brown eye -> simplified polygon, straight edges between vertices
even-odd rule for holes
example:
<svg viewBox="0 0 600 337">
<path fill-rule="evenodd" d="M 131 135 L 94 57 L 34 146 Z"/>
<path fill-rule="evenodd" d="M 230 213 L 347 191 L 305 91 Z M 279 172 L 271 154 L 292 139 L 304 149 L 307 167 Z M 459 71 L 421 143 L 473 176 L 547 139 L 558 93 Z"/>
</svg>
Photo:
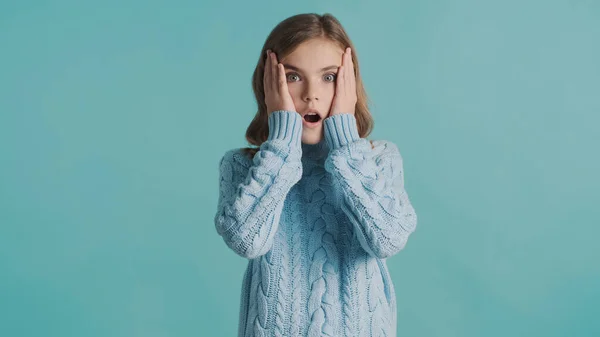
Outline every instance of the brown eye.
<svg viewBox="0 0 600 337">
<path fill-rule="evenodd" d="M 336 74 L 334 73 L 329 74 L 325 75 L 325 77 L 326 81 L 330 82 L 334 82 L 336 79 Z"/>
</svg>

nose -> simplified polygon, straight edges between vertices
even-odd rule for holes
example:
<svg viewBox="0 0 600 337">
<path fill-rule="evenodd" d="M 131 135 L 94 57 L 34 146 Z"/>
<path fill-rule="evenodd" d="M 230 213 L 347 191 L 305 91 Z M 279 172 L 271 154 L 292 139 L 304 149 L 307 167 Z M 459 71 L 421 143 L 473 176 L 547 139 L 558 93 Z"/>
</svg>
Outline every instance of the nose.
<svg viewBox="0 0 600 337">
<path fill-rule="evenodd" d="M 307 84 L 303 94 L 303 99 L 305 102 L 314 101 L 318 101 L 318 95 L 316 86 L 309 83 L 310 84 Z"/>
</svg>

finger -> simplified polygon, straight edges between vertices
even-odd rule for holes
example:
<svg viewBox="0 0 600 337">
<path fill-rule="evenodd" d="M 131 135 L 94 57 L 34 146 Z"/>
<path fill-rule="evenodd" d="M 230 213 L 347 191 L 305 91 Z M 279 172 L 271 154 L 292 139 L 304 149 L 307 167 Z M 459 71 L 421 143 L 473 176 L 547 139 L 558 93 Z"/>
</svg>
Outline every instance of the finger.
<svg viewBox="0 0 600 337">
<path fill-rule="evenodd" d="M 348 84 L 349 76 L 348 72 L 351 67 L 349 66 L 350 64 L 348 56 L 349 56 L 349 48 L 346 48 L 344 53 L 342 62 L 343 64 L 343 69 L 342 73 L 343 77 L 342 79 L 343 91 L 346 96 L 347 94 L 348 88 Z"/>
<path fill-rule="evenodd" d="M 348 48 L 347 59 L 347 64 L 346 68 L 347 68 L 345 75 L 346 81 L 346 87 L 347 93 L 349 96 L 347 97 L 350 97 L 352 88 L 353 74 L 353 66 L 351 58 L 351 55 L 349 49 L 351 48 Z"/>
<path fill-rule="evenodd" d="M 346 51 L 344 57 L 345 55 L 346 60 L 346 64 L 349 64 L 351 61 L 351 53 L 350 48 L 346 48 Z"/>
<path fill-rule="evenodd" d="M 348 48 L 348 54 L 347 59 L 348 59 L 347 63 L 349 67 L 348 67 L 350 71 L 354 72 L 354 65 L 353 63 L 351 50 L 352 49 Z"/>
<path fill-rule="evenodd" d="M 272 89 L 275 90 L 277 89 L 278 85 L 277 86 L 279 79 L 279 73 L 277 57 L 275 53 L 271 52 L 271 69 L 272 67 L 271 77 Z"/>
<path fill-rule="evenodd" d="M 270 92 L 271 88 L 271 65 L 270 56 L 270 52 L 268 49 L 267 53 L 267 57 L 265 58 L 264 71 L 263 81 L 265 93 Z"/>
<path fill-rule="evenodd" d="M 347 50 L 345 54 L 345 59 L 346 57 L 345 63 L 347 67 L 351 70 L 353 69 L 353 64 L 351 48 L 347 48 Z"/>
<path fill-rule="evenodd" d="M 346 76 L 348 80 L 348 84 L 349 93 L 353 93 L 351 92 L 355 90 L 355 71 L 353 62 L 352 57 L 352 53 L 351 48 L 347 48 L 348 53 L 347 54 L 347 65 L 348 70 L 346 74 L 348 76 Z"/>
<path fill-rule="evenodd" d="M 345 70 L 343 65 L 338 68 L 338 75 L 336 83 L 336 96 L 338 96 L 338 97 L 342 94 L 343 90 L 344 74 L 344 72 Z"/>
<path fill-rule="evenodd" d="M 347 48 L 347 50 L 344 56 L 345 58 L 345 64 L 347 69 L 350 70 L 351 70 L 352 60 L 350 50 L 350 48 Z"/>
<path fill-rule="evenodd" d="M 280 96 L 283 96 L 286 92 L 287 90 L 287 86 L 285 72 L 284 66 L 280 63 L 276 66 L 278 66 L 278 78 L 279 90 Z"/>
</svg>

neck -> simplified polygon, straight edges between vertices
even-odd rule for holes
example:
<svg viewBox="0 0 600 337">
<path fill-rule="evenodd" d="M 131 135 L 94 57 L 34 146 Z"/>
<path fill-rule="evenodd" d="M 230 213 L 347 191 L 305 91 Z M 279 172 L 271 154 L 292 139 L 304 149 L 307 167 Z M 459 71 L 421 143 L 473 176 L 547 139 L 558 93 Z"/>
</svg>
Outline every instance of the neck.
<svg viewBox="0 0 600 337">
<path fill-rule="evenodd" d="M 309 160 L 316 160 L 323 159 L 328 156 L 329 150 L 327 143 L 323 137 L 320 142 L 315 144 L 308 144 L 302 143 L 302 158 Z"/>
</svg>

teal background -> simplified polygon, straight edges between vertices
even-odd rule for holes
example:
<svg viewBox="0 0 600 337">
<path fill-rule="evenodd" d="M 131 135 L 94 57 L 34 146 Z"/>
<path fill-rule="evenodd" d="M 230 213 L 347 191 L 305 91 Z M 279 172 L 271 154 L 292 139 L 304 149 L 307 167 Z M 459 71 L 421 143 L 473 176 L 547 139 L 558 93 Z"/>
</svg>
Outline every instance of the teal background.
<svg viewBox="0 0 600 337">
<path fill-rule="evenodd" d="M 404 251 L 388 260 L 397 293 L 399 336 L 600 336 L 599 170 L 600 76 L 600 1 L 483 1 L 479 0 L 349 1 L 111 1 L 61 1 L 1 2 L 0 11 L 0 336 L 232 336 L 236 335 L 241 281 L 247 261 L 230 251 L 215 231 L 213 220 L 218 194 L 218 161 L 227 149 L 245 146 L 244 132 L 256 109 L 249 81 L 266 36 L 281 19 L 302 12 L 333 13 L 341 20 L 355 44 L 376 124 L 372 139 L 388 139 L 398 144 L 404 159 L 406 187 L 420 222 Z"/>
</svg>

